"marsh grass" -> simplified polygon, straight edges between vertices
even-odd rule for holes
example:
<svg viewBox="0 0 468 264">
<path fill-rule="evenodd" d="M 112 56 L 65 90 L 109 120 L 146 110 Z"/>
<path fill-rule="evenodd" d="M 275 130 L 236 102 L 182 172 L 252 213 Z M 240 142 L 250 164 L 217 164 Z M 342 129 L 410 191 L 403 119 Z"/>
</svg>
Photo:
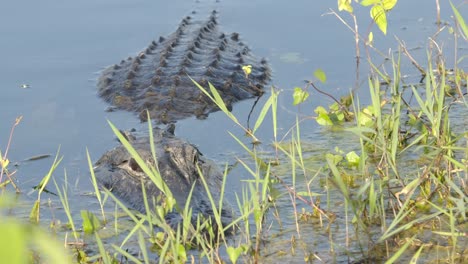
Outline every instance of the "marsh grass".
<svg viewBox="0 0 468 264">
<path fill-rule="evenodd" d="M 242 215 L 230 225 L 224 227 L 221 218 L 224 195 L 225 179 L 222 184 L 220 200 L 214 200 L 207 183 L 199 167 L 200 180 L 207 191 L 213 212 L 213 219 L 206 219 L 198 218 L 197 225 L 193 226 L 191 221 L 193 217 L 190 205 L 193 189 L 190 190 L 185 208 L 180 208 L 173 197 L 171 191 L 165 184 L 157 168 L 153 164 L 157 164 L 154 146 L 151 146 L 154 162 L 145 162 L 115 126 L 109 123 L 113 131 L 142 169 L 156 186 L 164 191 L 163 203 L 154 201 L 162 197 L 153 197 L 147 194 L 142 184 L 142 191 L 147 214 L 136 213 L 130 210 L 109 191 L 104 189 L 105 197 L 109 197 L 135 224 L 134 228 L 130 230 L 120 245 L 112 245 L 113 250 L 125 258 L 137 263 L 147 263 L 148 257 L 148 241 L 151 245 L 152 251 L 156 251 L 161 262 L 184 262 L 188 260 L 187 251 L 196 247 L 203 253 L 199 256 L 205 258 L 210 262 L 215 262 L 220 259 L 217 244 L 226 243 L 225 233 L 232 229 L 244 216 Z M 181 225 L 175 226 L 169 226 L 165 221 L 165 215 L 173 210 L 177 211 L 183 220 Z M 135 238 L 136 236 L 139 248 L 138 255 L 144 259 L 137 258 L 125 250 L 127 243 Z M 104 262 L 109 254 L 99 246 L 100 253 Z M 91 172 L 92 180 L 95 190 L 99 191 L 95 175 Z M 102 209 L 106 201 L 99 196 L 99 202 Z M 214 230 L 211 221 L 215 221 L 218 228 Z M 230 253 L 232 261 L 236 259 L 235 253 Z M 151 209 L 150 203 L 156 203 L 155 210 Z M 152 138 L 152 129 L 149 125 L 150 138 Z M 91 159 L 89 156 L 89 165 L 92 169 Z M 233 251 L 227 248 L 227 252 Z"/>
<path fill-rule="evenodd" d="M 15 171 L 10 171 L 9 166 L 10 162 L 8 158 L 8 154 L 14 133 L 15 128 L 19 125 L 22 119 L 22 116 L 18 116 L 20 117 L 17 117 L 14 124 L 12 125 L 7 143 L 7 145 L 3 153 L 3 155 L 1 149 L 0 152 L 0 188 L 2 188 L 10 184 L 14 187 L 17 193 L 21 192 L 20 191 L 20 190 L 12 179 L 12 176 L 17 172 Z M 5 176 L 9 179 L 5 181 L 3 181 L 3 179 L 4 175 Z"/>
<path fill-rule="evenodd" d="M 194 83 L 235 124 L 245 132 L 246 138 L 228 133 L 245 151 L 245 155 L 237 158 L 237 162 L 249 177 L 243 181 L 240 193 L 236 193 L 237 216 L 230 225 L 224 226 L 221 219 L 229 166 L 225 166 L 224 177 L 218 201 L 211 193 L 206 180 L 199 167 L 200 180 L 207 192 L 213 212 L 213 219 L 198 218 L 196 226 L 192 224 L 193 214 L 188 201 L 183 209 L 178 205 L 159 172 L 155 147 L 151 144 L 152 162 L 146 162 L 113 124 L 109 122 L 111 129 L 152 182 L 164 193 L 163 197 L 153 197 L 146 192 L 142 182 L 145 214 L 131 210 L 110 191 L 99 186 L 93 171 L 92 156 L 86 152 L 95 197 L 99 205 L 98 211 L 82 210 L 81 219 L 73 213 L 76 209 L 70 201 L 65 171 L 65 185 L 60 186 L 54 181 L 58 196 L 68 221 L 64 246 L 72 250 L 67 254 L 55 240 L 44 242 L 49 237 L 36 225 L 16 223 L 11 217 L 0 216 L 0 256 L 11 254 L 13 263 L 25 263 L 25 256 L 32 256 L 29 262 L 40 262 L 45 259 L 53 263 L 168 263 L 205 262 L 260 263 L 296 257 L 306 262 L 351 261 L 395 263 L 401 261 L 463 263 L 468 262 L 467 215 L 468 147 L 466 130 L 454 130 L 451 112 L 456 103 L 465 113 L 467 105 L 464 96 L 468 90 L 466 73 L 455 65 L 455 77 L 450 77 L 439 51 L 428 50 L 426 68 L 422 67 L 424 80 L 420 85 L 406 85 L 402 79 L 401 60 L 402 54 L 409 55 L 403 47 L 396 55 L 388 56 L 392 72 L 388 73 L 369 57 L 370 73 L 367 84 L 370 99 L 366 106 L 353 92 L 344 100 L 335 100 L 336 104 L 317 110 L 317 122 L 328 118 L 329 122 L 320 123 L 343 128 L 338 133 L 348 133 L 358 136 L 350 151 L 345 152 L 340 144 L 333 150 L 313 154 L 305 148 L 304 132 L 300 127 L 302 120 L 297 119 L 286 140 L 277 140 L 283 135 L 278 135 L 277 105 L 279 93 L 274 87 L 259 112 L 252 128 L 243 124 L 227 107 L 218 91 L 210 84 L 206 88 Z M 40 223 L 41 194 L 61 160 L 58 152 L 49 171 L 39 185 L 38 197 L 31 211 L 31 221 Z M 9 171 L 7 153 L 17 121 L 11 130 L 7 148 L 0 158 L 2 165 L 0 180 L 2 190 L 12 183 L 13 171 Z M 272 142 L 265 142 L 256 132 L 270 116 L 272 121 Z M 176 228 L 165 222 L 166 213 L 177 211 L 183 220 Z M 452 4 L 457 23 L 465 39 L 468 31 L 461 15 Z M 268 251 L 272 240 L 288 237 L 276 251 Z M 1 191 L 0 209 L 13 205 Z M 320 241 L 311 243 L 311 226 L 320 236 Z M 111 237 L 118 238 L 117 242 L 107 242 L 109 235 L 103 235 L 106 229 L 111 230 Z M 360 55 L 358 41 L 362 38 L 355 27 L 356 51 Z M 149 142 L 153 143 L 152 125 L 148 115 Z M 85 251 L 85 242 L 89 243 L 95 252 Z M 301 92 L 300 103 L 305 103 L 308 96 Z M 131 223 L 126 230 L 123 226 L 123 218 Z M 68 237 L 70 231 L 76 243 L 69 243 Z M 189 201 L 193 195 L 193 187 L 188 196 Z M 234 235 L 227 235 L 229 230 L 235 230 Z M 270 149 L 267 156 L 263 153 L 265 149 Z M 20 256 L 25 252 L 33 252 L 28 255 Z M 320 80 L 327 80 L 322 73 Z M 345 114 L 346 118 L 334 118 Z M 291 220 L 292 226 L 284 225 Z M 318 244 L 325 244 L 326 250 Z M 8 180 L 2 181 L 4 174 Z"/>
<path fill-rule="evenodd" d="M 50 234 L 42 227 L 37 225 L 40 221 L 41 195 L 44 191 L 46 186 L 59 163 L 61 159 L 58 158 L 58 153 L 50 168 L 49 172 L 45 175 L 40 184 L 36 189 L 38 192 L 38 197 L 34 204 L 30 214 L 29 222 L 23 222 L 5 212 L 9 209 L 17 206 L 17 200 L 8 192 L 4 192 L 7 186 L 12 185 L 16 192 L 20 192 L 20 190 L 15 184 L 12 178 L 16 172 L 8 169 L 9 161 L 7 156 L 15 127 L 20 123 L 22 117 L 18 117 L 12 127 L 6 150 L 3 155 L 0 156 L 1 164 L 0 188 L 2 188 L 0 195 L 0 261 L 3 263 L 71 263 L 70 255 L 68 251 L 64 249 L 56 237 L 52 238 Z M 8 180 L 2 182 L 2 175 L 6 175 Z"/>
</svg>

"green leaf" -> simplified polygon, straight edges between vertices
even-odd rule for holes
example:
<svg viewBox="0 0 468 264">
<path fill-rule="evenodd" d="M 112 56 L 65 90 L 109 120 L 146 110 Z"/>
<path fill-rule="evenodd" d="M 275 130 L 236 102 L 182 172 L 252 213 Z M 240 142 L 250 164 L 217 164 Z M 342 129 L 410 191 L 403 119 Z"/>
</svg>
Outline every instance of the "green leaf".
<svg viewBox="0 0 468 264">
<path fill-rule="evenodd" d="M 329 153 L 327 153 L 326 156 L 327 161 L 332 161 L 334 165 L 336 165 L 342 161 L 343 159 L 344 158 L 340 155 L 337 155 Z"/>
<path fill-rule="evenodd" d="M 382 2 L 383 8 L 387 11 L 391 10 L 396 5 L 397 1 L 398 0 L 383 0 Z"/>
<path fill-rule="evenodd" d="M 315 113 L 319 115 L 320 114 L 325 113 L 323 114 L 328 114 L 328 112 L 324 107 L 320 106 L 318 106 L 314 111 Z"/>
<path fill-rule="evenodd" d="M 243 252 L 243 248 L 241 247 L 236 247 L 236 248 L 229 246 L 226 250 L 228 254 L 229 258 L 233 264 L 237 262 L 237 260 L 242 253 Z"/>
<path fill-rule="evenodd" d="M 314 75 L 320 82 L 325 83 L 327 78 L 326 79 L 326 75 L 325 72 L 321 69 L 317 69 L 314 73 Z"/>
<path fill-rule="evenodd" d="M 358 121 L 361 126 L 370 127 L 371 127 L 373 123 L 372 114 L 366 107 L 359 115 L 358 117 Z"/>
<path fill-rule="evenodd" d="M 329 106 L 329 109 L 332 111 L 339 111 L 341 106 L 336 102 L 334 103 L 333 104 Z"/>
<path fill-rule="evenodd" d="M 344 120 L 345 116 L 343 112 L 341 111 L 340 111 L 336 113 L 335 114 L 337 121 L 343 122 L 342 121 Z"/>
<path fill-rule="evenodd" d="M 349 165 L 354 166 L 358 166 L 360 161 L 360 157 L 353 151 L 346 154 L 346 159 Z"/>
<path fill-rule="evenodd" d="M 182 263 L 186 262 L 187 258 L 187 256 L 185 248 L 182 244 L 179 244 L 177 248 L 177 252 L 179 259 L 180 261 L 181 259 L 181 263 Z"/>
<path fill-rule="evenodd" d="M 333 123 L 330 117 L 327 113 L 320 113 L 317 118 L 316 120 L 319 125 L 326 126 L 332 126 L 333 124 Z"/>
<path fill-rule="evenodd" d="M 351 5 L 351 0 L 338 0 L 338 7 L 339 11 L 340 11 L 344 10 L 350 13 L 354 12 L 353 11 L 353 7 Z"/>
<path fill-rule="evenodd" d="M 100 222 L 98 218 L 92 213 L 86 210 L 81 210 L 81 216 L 83 220 L 83 231 L 87 234 L 91 234 L 97 231 L 100 227 Z"/>
<path fill-rule="evenodd" d="M 308 92 L 303 90 L 303 89 L 299 87 L 295 87 L 294 89 L 293 98 L 294 99 L 293 104 L 294 106 L 304 102 L 309 96 L 309 94 Z"/>
<path fill-rule="evenodd" d="M 381 5 L 375 5 L 371 8 L 370 13 L 370 14 L 373 19 L 381 31 L 385 34 L 386 34 L 387 30 L 387 22 L 385 10 L 383 6 Z"/>
<path fill-rule="evenodd" d="M 40 200 L 36 200 L 34 204 L 32 210 L 31 208 L 30 217 L 29 215 L 30 222 L 34 223 L 38 223 L 39 221 L 40 204 Z"/>
</svg>

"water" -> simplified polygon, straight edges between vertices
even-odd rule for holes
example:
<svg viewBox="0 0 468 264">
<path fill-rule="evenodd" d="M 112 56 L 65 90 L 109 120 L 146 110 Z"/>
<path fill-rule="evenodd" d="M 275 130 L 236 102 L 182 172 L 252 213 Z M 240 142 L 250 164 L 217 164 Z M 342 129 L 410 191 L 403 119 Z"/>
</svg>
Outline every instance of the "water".
<svg viewBox="0 0 468 264">
<path fill-rule="evenodd" d="M 272 83 L 282 91 L 279 100 L 282 110 L 279 116 L 279 132 L 281 136 L 294 124 L 297 111 L 303 116 L 312 114 L 315 106 L 330 104 L 331 100 L 314 92 L 307 104 L 299 109 L 292 106 L 291 90 L 296 86 L 302 87 L 305 79 L 312 79 L 314 69 L 321 68 L 327 73 L 328 81 L 320 87 L 337 98 L 347 93 L 354 85 L 355 54 L 353 34 L 333 15 L 323 15 L 330 12 L 329 7 L 335 8 L 336 1 L 273 1 L 259 0 L 254 2 L 245 0 L 196 3 L 192 1 L 136 1 L 106 0 L 60 1 L 46 0 L 42 1 L 6 1 L 0 10 L 0 52 L 2 60 L 0 67 L 1 110 L 0 115 L 0 149 L 5 151 L 10 127 L 16 117 L 23 115 L 22 121 L 15 131 L 9 155 L 11 162 L 17 162 L 38 154 L 55 154 L 58 148 L 65 159 L 55 173 L 55 179 L 62 185 L 66 173 L 73 194 L 71 199 L 74 210 L 86 208 L 91 198 L 82 199 L 82 194 L 91 191 L 86 154 L 86 148 L 94 161 L 117 144 L 106 120 L 110 120 L 122 129 L 146 129 L 147 125 L 140 123 L 136 115 L 121 111 L 105 112 L 107 105 L 97 97 L 95 83 L 100 70 L 140 51 L 154 38 L 173 32 L 182 18 L 195 9 L 207 13 L 212 9 L 220 10 L 219 21 L 224 32 L 238 32 L 256 55 L 268 58 L 274 72 Z M 222 164 L 233 161 L 234 155 L 242 150 L 226 131 L 242 136 L 242 131 L 221 113 L 213 113 L 204 121 L 190 119 L 179 122 L 176 131 L 177 135 L 197 145 L 204 154 Z M 413 52 L 417 60 L 424 62 L 427 39 L 435 32 L 435 5 L 424 0 L 400 1 L 389 15 L 388 36 L 397 35 L 410 48 L 422 48 Z M 27 200 L 36 198 L 30 191 L 48 171 L 52 162 L 50 158 L 32 162 L 21 162 L 16 177 L 24 194 L 21 198 Z M 331 149 L 340 142 L 321 129 L 312 121 L 303 122 L 302 130 L 310 140 L 320 141 L 321 147 Z M 375 45 L 384 51 L 398 46 L 392 37 L 384 38 L 374 27 Z M 244 123 L 253 101 L 249 100 L 235 105 L 234 112 Z M 367 9 L 356 7 L 361 32 L 365 32 L 370 21 Z M 272 141 L 271 125 L 267 121 L 258 132 L 266 145 Z M 451 36 L 443 35 L 449 65 L 453 65 L 451 51 Z M 448 3 L 443 3 L 441 17 L 450 18 L 451 11 Z M 405 58 L 404 68 L 416 76 L 417 72 Z M 238 178 L 230 177 L 229 184 L 240 190 Z M 466 44 L 459 49 L 459 54 L 466 53 Z M 347 13 L 339 13 L 350 23 Z M 364 62 L 362 75 L 368 74 Z M 467 10 L 465 5 L 460 11 Z M 21 88 L 24 84 L 30 88 Z"/>
</svg>

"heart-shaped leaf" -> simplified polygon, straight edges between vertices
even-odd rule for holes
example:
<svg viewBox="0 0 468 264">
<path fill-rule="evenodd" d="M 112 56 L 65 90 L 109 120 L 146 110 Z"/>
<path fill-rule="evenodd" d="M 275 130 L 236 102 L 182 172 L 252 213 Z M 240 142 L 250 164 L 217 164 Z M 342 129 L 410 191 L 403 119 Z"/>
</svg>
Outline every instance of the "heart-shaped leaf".
<svg viewBox="0 0 468 264">
<path fill-rule="evenodd" d="M 228 247 L 227 250 L 228 255 L 232 263 L 236 263 L 237 261 L 237 260 L 244 250 L 242 246 L 238 247 L 235 248 L 233 247 Z"/>
<path fill-rule="evenodd" d="M 308 92 L 303 90 L 303 89 L 299 87 L 295 87 L 294 89 L 293 96 L 293 104 L 294 106 L 304 102 L 309 96 L 309 94 Z"/>
</svg>

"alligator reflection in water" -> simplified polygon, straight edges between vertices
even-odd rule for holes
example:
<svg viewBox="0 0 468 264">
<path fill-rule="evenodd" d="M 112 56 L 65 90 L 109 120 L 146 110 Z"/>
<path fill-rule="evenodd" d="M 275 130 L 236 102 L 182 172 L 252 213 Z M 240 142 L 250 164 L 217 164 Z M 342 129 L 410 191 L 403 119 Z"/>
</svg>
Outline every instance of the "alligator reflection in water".
<svg viewBox="0 0 468 264">
<path fill-rule="evenodd" d="M 238 33 L 226 34 L 219 31 L 215 10 L 207 21 L 198 21 L 188 16 L 183 19 L 176 31 L 167 37 L 160 37 L 159 41 L 153 41 L 147 48 L 134 58 L 129 58 L 105 69 L 98 82 L 99 95 L 115 107 L 140 113 L 142 121 L 146 120 L 146 110 L 149 110 L 152 119 L 160 123 L 169 123 L 192 116 L 202 118 L 219 109 L 194 85 L 189 76 L 205 87 L 210 82 L 214 85 L 229 108 L 237 101 L 261 95 L 263 86 L 270 80 L 270 70 L 265 59 L 258 60 L 251 53 L 248 47 L 240 41 Z M 242 65 L 252 65 L 252 70 L 248 79 L 242 69 Z"/>
<path fill-rule="evenodd" d="M 237 33 L 227 35 L 219 31 L 214 10 L 206 22 L 196 21 L 190 17 L 184 18 L 175 33 L 150 44 L 148 48 L 135 57 L 124 60 L 119 64 L 105 69 L 98 82 L 99 95 L 116 108 L 139 112 L 141 121 L 146 121 L 147 111 L 156 123 L 172 123 L 178 120 L 192 116 L 204 118 L 211 112 L 219 110 L 193 83 L 189 76 L 205 87 L 209 82 L 214 85 L 229 108 L 237 101 L 262 95 L 265 84 L 270 80 L 270 69 L 264 59 L 258 60 L 251 54 L 249 48 L 240 41 Z M 197 164 L 206 179 L 214 199 L 218 203 L 223 175 L 212 162 L 204 158 L 197 148 L 185 141 L 175 137 L 173 133 L 173 123 L 167 131 L 154 128 L 157 165 L 163 178 L 175 197 L 181 209 L 185 206 L 188 194 L 194 184 L 194 189 L 190 205 L 193 211 L 193 222 L 200 213 L 206 218 L 212 218 L 213 214 L 206 190 L 202 184 L 197 169 Z M 95 171 L 98 181 L 111 190 L 130 205 L 141 212 L 145 212 L 141 183 L 143 181 L 147 195 L 151 200 L 162 193 L 134 161 L 122 145 L 103 155 L 96 164 Z M 152 160 L 149 138 L 143 137 L 130 141 L 138 153 L 148 162 Z M 226 203 L 222 215 L 223 225 L 232 222 L 232 210 Z M 165 219 L 173 226 L 182 221 L 178 212 L 172 212 Z M 242 65 L 251 65 L 252 72 L 247 76 L 242 69 Z"/>
</svg>

